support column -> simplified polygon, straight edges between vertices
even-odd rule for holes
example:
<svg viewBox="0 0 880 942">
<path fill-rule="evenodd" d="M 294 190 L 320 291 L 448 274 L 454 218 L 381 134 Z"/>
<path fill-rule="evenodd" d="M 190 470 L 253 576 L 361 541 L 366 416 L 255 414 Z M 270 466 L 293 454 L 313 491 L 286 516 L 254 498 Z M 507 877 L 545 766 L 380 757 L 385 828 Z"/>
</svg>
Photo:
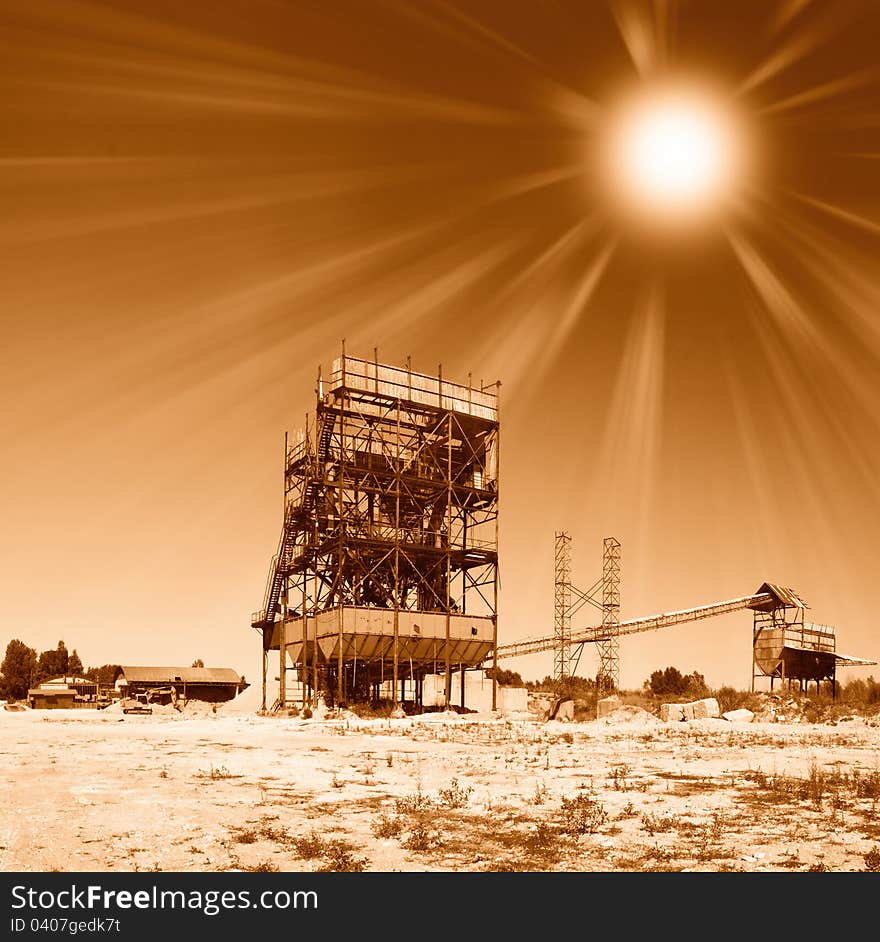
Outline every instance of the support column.
<svg viewBox="0 0 880 942">
<path fill-rule="evenodd" d="M 286 634 L 287 614 L 288 610 L 287 603 L 287 588 L 285 584 L 282 596 L 282 619 L 280 624 L 279 641 L 279 702 L 282 709 L 286 706 Z"/>
<path fill-rule="evenodd" d="M 619 639 L 620 617 L 620 543 L 614 537 L 607 537 L 603 545 L 602 620 L 604 639 L 597 644 L 599 657 L 599 694 L 612 692 L 619 687 Z"/>
<path fill-rule="evenodd" d="M 317 555 L 315 561 L 313 611 L 314 644 L 312 651 L 312 697 L 314 705 L 317 705 L 317 700 L 319 692 L 318 649 L 318 590 L 319 592 L 317 565 Z M 315 539 L 314 545 L 317 546 L 317 540 Z"/>
<path fill-rule="evenodd" d="M 566 531 L 556 531 L 555 536 L 554 624 L 554 679 L 560 687 L 566 682 L 569 676 L 570 659 L 571 615 L 571 537 Z"/>
<path fill-rule="evenodd" d="M 451 621 L 451 607 L 452 603 L 451 588 L 452 486 L 452 413 L 448 410 L 447 415 L 447 525 L 446 540 L 446 582 L 445 655 L 445 707 L 449 708 L 451 697 L 451 672 L 450 649 Z M 439 369 L 439 401 L 442 409 L 442 364 Z"/>
<path fill-rule="evenodd" d="M 496 504 L 494 527 L 494 545 L 495 553 L 493 581 L 493 609 L 492 614 L 493 648 L 492 703 L 493 712 L 498 709 L 497 698 L 497 675 L 498 667 L 496 658 L 498 635 L 499 561 L 498 557 L 500 520 L 497 505 Z M 496 453 L 495 466 L 496 499 L 500 492 L 500 420 L 499 422 L 495 445 Z M 500 404 L 500 381 L 496 387 L 496 419 L 498 416 L 498 408 Z"/>
<path fill-rule="evenodd" d="M 339 607 L 338 620 L 337 692 L 336 699 L 337 708 L 342 705 L 344 697 L 343 656 L 343 628 L 345 533 L 344 509 L 345 465 L 345 416 L 349 398 L 343 389 L 342 407 L 340 411 L 340 428 L 339 469 L 337 477 L 337 489 L 338 493 L 337 508 L 339 532 L 339 538 L 336 601 Z"/>
<path fill-rule="evenodd" d="M 397 707 L 397 683 L 399 671 L 399 621 L 400 599 L 400 575 L 399 571 L 400 549 L 400 490 L 401 486 L 400 471 L 400 400 L 398 396 L 396 407 L 396 430 L 395 453 L 395 518 L 394 522 L 395 532 L 393 572 L 394 585 L 393 589 L 394 597 L 393 626 L 393 682 L 392 686 L 393 694 L 393 707 Z"/>
<path fill-rule="evenodd" d="M 302 621 L 302 647 L 300 675 L 302 686 L 302 707 L 305 708 L 307 704 L 308 670 L 308 633 L 307 600 L 306 586 L 307 582 L 307 575 L 304 571 L 302 585 L 302 605 L 301 609 Z"/>
</svg>

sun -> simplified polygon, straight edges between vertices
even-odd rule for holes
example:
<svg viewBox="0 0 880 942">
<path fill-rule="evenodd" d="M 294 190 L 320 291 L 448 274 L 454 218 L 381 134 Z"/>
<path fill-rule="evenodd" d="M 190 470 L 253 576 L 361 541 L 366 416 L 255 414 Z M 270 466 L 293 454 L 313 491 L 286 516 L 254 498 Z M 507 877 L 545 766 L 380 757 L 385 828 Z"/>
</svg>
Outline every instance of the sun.
<svg viewBox="0 0 880 942">
<path fill-rule="evenodd" d="M 659 219 L 681 219 L 702 216 L 725 203 L 734 190 L 740 163 L 740 149 L 731 118 L 721 105 L 700 94 L 679 90 L 662 90 L 652 93 L 643 93 L 620 108 L 611 126 L 607 156 L 611 187 L 618 202 L 632 213 Z"/>
</svg>

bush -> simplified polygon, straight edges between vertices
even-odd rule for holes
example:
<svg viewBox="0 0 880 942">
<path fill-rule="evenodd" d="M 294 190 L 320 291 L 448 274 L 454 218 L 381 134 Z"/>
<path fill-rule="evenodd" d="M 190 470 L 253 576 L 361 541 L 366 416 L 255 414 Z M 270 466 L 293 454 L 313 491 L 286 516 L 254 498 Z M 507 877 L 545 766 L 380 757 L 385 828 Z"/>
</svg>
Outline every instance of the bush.
<svg viewBox="0 0 880 942">
<path fill-rule="evenodd" d="M 718 702 L 720 711 L 722 714 L 726 712 L 743 708 L 743 704 L 745 699 L 745 695 L 731 686 L 723 686 L 714 692 L 714 697 Z"/>
<path fill-rule="evenodd" d="M 382 814 L 373 822 L 372 829 L 373 835 L 378 838 L 398 838 L 402 832 L 403 826 L 403 822 L 400 816 L 394 816 Z"/>
<path fill-rule="evenodd" d="M 233 839 L 236 843 L 245 844 L 250 844 L 254 843 L 258 840 L 258 836 L 254 830 L 240 830 L 233 834 Z"/>
<path fill-rule="evenodd" d="M 428 797 L 423 794 L 420 785 L 414 794 L 408 796 L 404 796 L 395 800 L 395 809 L 398 814 L 413 814 L 432 809 L 435 803 Z"/>
<path fill-rule="evenodd" d="M 562 830 L 567 834 L 574 836 L 593 833 L 607 821 L 608 815 L 601 803 L 585 794 L 581 794 L 571 799 L 562 797 Z"/>
<path fill-rule="evenodd" d="M 323 855 L 327 849 L 327 843 L 313 830 L 307 835 L 294 838 L 292 842 L 294 850 L 299 857 L 307 860 L 314 859 Z"/>
<path fill-rule="evenodd" d="M 521 687 L 525 685 L 521 676 L 518 672 L 494 667 L 490 667 L 485 672 L 485 677 L 488 679 L 495 677 L 499 685 Z"/>
<path fill-rule="evenodd" d="M 449 788 L 445 789 L 440 789 L 438 793 L 439 803 L 441 806 L 449 809 L 458 809 L 466 807 L 473 790 L 472 786 L 460 787 L 457 778 L 453 778 Z"/>
<path fill-rule="evenodd" d="M 341 840 L 336 840 L 331 842 L 325 847 L 323 856 L 325 857 L 324 863 L 318 868 L 317 872 L 363 872 L 366 867 L 366 859 L 355 857 L 352 852 L 354 849 L 353 845 Z"/>
<path fill-rule="evenodd" d="M 840 688 L 840 699 L 845 703 L 865 709 L 880 705 L 880 684 L 874 680 L 873 675 L 865 679 L 853 679 Z"/>
<path fill-rule="evenodd" d="M 645 683 L 645 687 L 649 689 L 656 696 L 688 697 L 692 699 L 699 699 L 709 695 L 709 689 L 706 684 L 704 676 L 696 671 L 689 675 L 683 675 L 674 667 L 670 666 L 663 670 L 654 671 Z"/>
<path fill-rule="evenodd" d="M 647 831 L 652 836 L 658 833 L 665 833 L 677 828 L 678 821 L 674 816 L 668 815 L 664 816 L 645 813 L 641 815 L 642 828 Z"/>
<path fill-rule="evenodd" d="M 423 820 L 419 820 L 412 827 L 409 835 L 402 845 L 406 849 L 420 852 L 428 850 L 435 844 L 440 843 L 440 835 L 439 831 L 430 829 Z"/>
</svg>

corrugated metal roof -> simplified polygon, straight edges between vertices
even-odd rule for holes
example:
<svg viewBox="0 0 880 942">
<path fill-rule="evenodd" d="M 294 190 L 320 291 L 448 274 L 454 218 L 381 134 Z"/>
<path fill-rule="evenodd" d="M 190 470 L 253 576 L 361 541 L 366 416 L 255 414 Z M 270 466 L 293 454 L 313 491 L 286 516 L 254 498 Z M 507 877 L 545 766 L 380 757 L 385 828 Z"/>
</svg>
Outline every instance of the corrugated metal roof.
<svg viewBox="0 0 880 942">
<path fill-rule="evenodd" d="M 57 686 L 84 685 L 95 684 L 95 681 L 79 676 L 67 675 L 56 677 L 42 681 L 39 686 L 44 687 L 51 685 L 53 687 Z"/>
<path fill-rule="evenodd" d="M 878 661 L 837 653 L 835 655 L 836 660 L 843 666 L 865 666 L 876 665 Z"/>
<path fill-rule="evenodd" d="M 790 588 L 776 584 L 765 582 L 759 588 L 756 594 L 760 594 L 770 592 L 780 600 L 785 605 L 804 609 L 809 608 L 806 602 L 802 599 Z"/>
<path fill-rule="evenodd" d="M 242 680 L 241 676 L 235 670 L 228 668 L 159 667 L 122 666 L 122 672 L 128 682 L 164 684 L 170 684 L 174 682 L 197 683 L 218 683 L 239 684 Z"/>
</svg>

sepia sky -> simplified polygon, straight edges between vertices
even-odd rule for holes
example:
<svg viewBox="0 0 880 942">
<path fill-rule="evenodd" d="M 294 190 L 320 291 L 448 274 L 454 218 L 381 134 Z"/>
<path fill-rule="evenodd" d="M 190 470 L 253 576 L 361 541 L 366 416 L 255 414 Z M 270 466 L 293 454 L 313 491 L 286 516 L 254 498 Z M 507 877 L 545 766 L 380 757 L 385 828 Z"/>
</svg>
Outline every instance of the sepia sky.
<svg viewBox="0 0 880 942">
<path fill-rule="evenodd" d="M 553 530 L 567 528 L 574 539 L 574 582 L 585 589 L 599 577 L 603 536 L 622 542 L 622 616 L 626 618 L 749 594 L 767 579 L 792 586 L 811 604 L 811 620 L 837 625 L 839 651 L 880 659 L 878 551 L 880 544 L 880 5 L 870 0 L 752 0 L 745 2 L 347 0 L 187 0 L 7 0 L 0 9 L 2 132 L 0 136 L 0 521 L 0 645 L 17 636 L 40 650 L 63 638 L 87 663 L 230 665 L 257 682 L 260 644 L 248 618 L 259 606 L 280 526 L 282 433 L 298 428 L 313 403 L 315 370 L 336 356 L 343 336 L 349 352 L 399 365 L 411 353 L 415 370 L 502 381 L 501 642 L 552 632 Z M 624 99 L 671 83 L 703 91 L 732 122 L 742 161 L 716 205 L 685 221 L 631 212 L 609 193 L 607 136 Z M 622 641 L 622 686 L 635 688 L 658 666 L 700 671 L 711 684 L 749 684 L 750 615 L 742 613 Z M 528 678 L 551 672 L 550 654 L 507 663 Z M 579 672 L 594 675 L 596 653 L 587 650 Z"/>
</svg>

